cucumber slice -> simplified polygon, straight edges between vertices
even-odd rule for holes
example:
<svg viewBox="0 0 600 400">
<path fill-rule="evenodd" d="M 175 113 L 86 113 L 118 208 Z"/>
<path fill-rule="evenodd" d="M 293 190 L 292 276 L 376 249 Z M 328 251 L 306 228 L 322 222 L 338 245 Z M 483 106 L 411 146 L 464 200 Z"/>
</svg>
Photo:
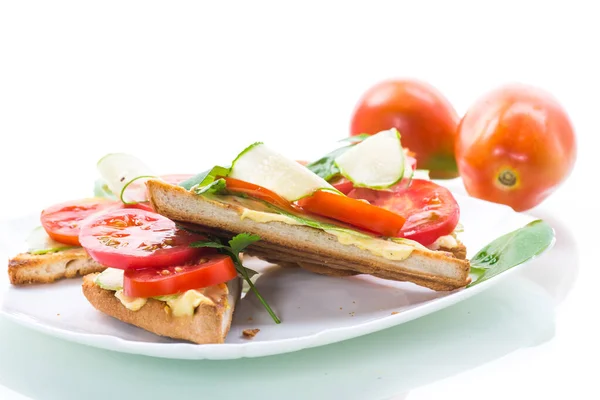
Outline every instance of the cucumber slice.
<svg viewBox="0 0 600 400">
<path fill-rule="evenodd" d="M 111 153 L 98 160 L 97 167 L 109 190 L 114 194 L 120 197 L 124 204 L 146 201 L 144 197 L 145 193 L 142 178 L 156 177 L 154 173 L 147 165 L 137 158 L 131 155 L 123 153 Z M 127 194 L 124 190 L 129 187 Z"/>
<path fill-rule="evenodd" d="M 67 244 L 61 243 L 50 238 L 46 232 L 43 227 L 39 226 L 31 232 L 26 240 L 27 245 L 28 249 L 28 253 L 38 255 L 53 253 L 73 248 L 76 246 L 71 246 Z"/>
<path fill-rule="evenodd" d="M 380 132 L 368 138 L 346 151 L 335 159 L 335 163 L 343 176 L 352 181 L 355 186 L 377 189 L 385 189 L 391 187 L 402 179 L 405 173 L 405 155 L 401 144 L 399 132 L 395 129 Z M 410 176 L 413 171 L 408 171 Z"/>
<path fill-rule="evenodd" d="M 115 291 L 123 289 L 123 284 L 124 270 L 117 269 L 113 268 L 107 268 L 95 278 L 95 283 L 103 289 Z"/>
<path fill-rule="evenodd" d="M 261 186 L 274 192 L 289 201 L 295 201 L 312 194 L 318 190 L 328 190 L 338 192 L 328 182 L 297 162 L 289 159 L 272 150 L 262 143 L 255 143 L 241 152 L 233 162 L 229 176 L 233 178 L 238 179 Z"/>
<path fill-rule="evenodd" d="M 106 183 L 103 179 L 98 179 L 95 181 L 94 190 L 94 196 L 96 197 L 105 198 L 113 200 L 117 200 L 117 198 L 111 191 Z"/>
</svg>

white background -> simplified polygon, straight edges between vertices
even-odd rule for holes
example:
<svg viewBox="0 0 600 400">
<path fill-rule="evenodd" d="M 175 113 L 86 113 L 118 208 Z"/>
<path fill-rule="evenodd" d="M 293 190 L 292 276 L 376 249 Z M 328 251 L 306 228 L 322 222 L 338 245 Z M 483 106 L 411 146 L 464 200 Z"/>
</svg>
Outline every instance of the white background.
<svg viewBox="0 0 600 400">
<path fill-rule="evenodd" d="M 564 274 L 575 277 L 552 310 L 553 332 L 550 339 L 537 346 L 516 350 L 451 374 L 430 373 L 440 379 L 417 379 L 414 384 L 406 384 L 396 398 L 496 399 L 513 398 L 599 398 L 595 364 L 598 354 L 598 260 L 592 255 L 596 240 L 592 232 L 598 223 L 597 169 L 600 104 L 600 62 L 597 57 L 600 28 L 594 2 L 479 1 L 475 2 L 245 2 L 82 2 L 0 2 L 0 218 L 33 213 L 52 203 L 90 195 L 96 175 L 95 163 L 104 153 L 120 151 L 133 152 L 161 172 L 199 172 L 218 162 L 228 162 L 237 151 L 254 141 L 263 141 L 294 158 L 311 159 L 348 133 L 350 117 L 357 98 L 372 84 L 387 77 L 410 76 L 426 80 L 442 90 L 461 114 L 482 94 L 505 82 L 518 81 L 541 86 L 555 95 L 569 112 L 577 131 L 579 148 L 577 166 L 567 183 L 541 206 L 538 212 L 556 219 L 570 236 L 572 256 L 564 258 Z M 17 374 L 0 380 L 0 398 L 10 398 L 7 390 L 23 391 Z M 358 398 L 377 398 L 367 382 L 363 393 L 355 393 Z M 496 337 L 487 345 L 501 347 L 503 342 Z M 11 327 L 13 340 L 24 332 Z M 263 396 L 249 388 L 245 397 Z M 38 335 L 29 335 L 30 340 L 44 340 Z M 373 388 L 385 384 L 374 380 Z"/>
</svg>

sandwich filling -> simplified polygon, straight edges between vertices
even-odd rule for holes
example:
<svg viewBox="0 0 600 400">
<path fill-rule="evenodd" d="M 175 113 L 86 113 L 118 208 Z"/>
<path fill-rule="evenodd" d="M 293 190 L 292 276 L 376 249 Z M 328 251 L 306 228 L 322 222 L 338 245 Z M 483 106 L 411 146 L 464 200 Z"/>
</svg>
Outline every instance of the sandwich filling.
<svg viewBox="0 0 600 400">
<path fill-rule="evenodd" d="M 124 294 L 123 287 L 124 271 L 119 269 L 112 268 L 108 268 L 98 275 L 95 280 L 96 285 L 105 290 L 113 291 L 115 296 L 121 303 L 126 308 L 131 311 L 138 311 L 144 307 L 149 299 L 153 299 L 165 303 L 165 311 L 175 317 L 193 316 L 196 309 L 203 304 L 211 306 L 221 306 L 229 309 L 235 302 L 235 297 L 239 290 L 240 283 L 238 277 L 227 282 L 207 287 L 187 290 L 181 293 L 159 296 L 154 296 L 149 298 L 139 297 L 131 297 Z"/>
</svg>

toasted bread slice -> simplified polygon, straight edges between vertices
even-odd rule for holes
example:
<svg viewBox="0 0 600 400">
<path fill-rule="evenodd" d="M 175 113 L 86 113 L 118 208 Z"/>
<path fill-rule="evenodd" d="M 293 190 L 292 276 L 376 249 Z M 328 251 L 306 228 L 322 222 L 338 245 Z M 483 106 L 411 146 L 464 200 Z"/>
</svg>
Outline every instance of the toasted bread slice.
<svg viewBox="0 0 600 400">
<path fill-rule="evenodd" d="M 247 232 L 259 235 L 263 239 L 246 248 L 246 253 L 263 259 L 310 265 L 319 265 L 323 267 L 363 274 L 368 274 L 387 279 L 412 282 L 436 290 L 451 290 L 468 285 L 470 265 L 468 261 L 456 258 L 450 253 L 439 251 L 431 251 L 415 248 L 407 258 L 400 260 L 388 259 L 356 245 L 341 243 L 336 236 L 323 230 L 302 225 L 296 225 L 278 221 L 260 222 L 247 218 L 243 218 L 245 209 L 237 204 L 223 203 L 207 197 L 197 195 L 180 187 L 172 185 L 156 180 L 150 180 L 147 184 L 152 205 L 157 212 L 173 220 L 196 224 L 199 228 L 216 235 L 227 237 L 243 232 Z M 378 239 L 382 245 L 383 239 Z"/>
<path fill-rule="evenodd" d="M 148 299 L 145 305 L 137 311 L 132 311 L 126 308 L 115 295 L 115 291 L 105 290 L 95 284 L 95 279 L 98 274 L 85 275 L 83 280 L 82 289 L 84 295 L 94 308 L 101 312 L 124 322 L 138 327 L 160 336 L 183 340 L 199 344 L 224 343 L 230 328 L 234 310 L 241 291 L 241 284 L 237 278 L 228 285 L 222 285 L 226 288 L 215 302 L 209 299 L 200 303 L 193 316 L 173 316 L 165 302 L 154 299 Z"/>
<path fill-rule="evenodd" d="M 10 281 L 13 285 L 23 285 L 39 283 L 51 283 L 64 278 L 72 278 L 96 272 L 102 272 L 106 267 L 99 264 L 91 258 L 83 248 L 75 248 L 54 253 L 50 253 L 39 255 L 24 253 L 19 254 L 9 260 L 8 269 L 8 273 Z"/>
</svg>

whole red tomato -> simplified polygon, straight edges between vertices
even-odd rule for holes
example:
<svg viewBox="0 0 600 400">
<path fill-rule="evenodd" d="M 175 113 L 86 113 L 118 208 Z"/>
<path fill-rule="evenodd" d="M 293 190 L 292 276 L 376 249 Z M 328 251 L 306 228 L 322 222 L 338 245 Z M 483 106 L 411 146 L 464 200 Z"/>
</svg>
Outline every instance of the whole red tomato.
<svg viewBox="0 0 600 400">
<path fill-rule="evenodd" d="M 409 79 L 384 80 L 371 88 L 362 96 L 355 108 L 351 123 L 351 136 L 365 133 L 372 134 L 395 127 L 400 133 L 403 146 L 408 148 L 416 154 L 418 169 L 429 169 L 431 178 L 452 178 L 458 176 L 458 172 L 454 155 L 454 144 L 457 127 L 460 119 L 455 110 L 446 98 L 436 89 L 430 85 L 420 81 Z"/>
<path fill-rule="evenodd" d="M 576 156 L 576 140 L 572 125 L 564 109 L 550 94 L 540 89 L 520 84 L 510 84 L 493 91 L 478 100 L 468 111 L 460 123 L 456 144 L 456 154 L 459 170 L 468 193 L 475 197 L 508 205 L 517 211 L 523 211 L 534 207 L 547 197 L 565 180 L 572 170 Z"/>
</svg>

